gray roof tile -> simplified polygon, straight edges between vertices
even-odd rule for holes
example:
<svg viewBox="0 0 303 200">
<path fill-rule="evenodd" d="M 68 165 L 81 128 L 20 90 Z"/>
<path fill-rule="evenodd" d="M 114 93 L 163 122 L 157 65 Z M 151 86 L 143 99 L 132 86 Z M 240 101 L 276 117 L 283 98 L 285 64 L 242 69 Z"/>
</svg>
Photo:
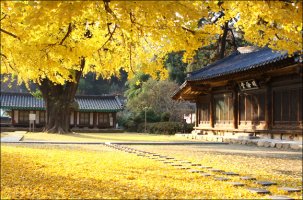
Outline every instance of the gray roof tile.
<svg viewBox="0 0 303 200">
<path fill-rule="evenodd" d="M 256 68 L 261 68 L 271 63 L 274 63 L 288 58 L 287 52 L 282 52 L 272 51 L 269 47 L 265 47 L 250 53 L 244 53 L 242 54 L 238 51 L 230 55 L 199 70 L 195 71 L 191 73 L 187 80 L 190 81 L 204 80 L 221 76 L 249 70 Z"/>
<path fill-rule="evenodd" d="M 122 110 L 122 104 L 117 96 L 102 96 L 97 95 L 93 96 L 75 96 L 76 103 L 77 101 L 79 105 L 79 111 L 87 111 L 108 112 L 113 112 L 117 111 Z M 45 110 L 45 108 L 43 99 L 38 99 L 34 97 L 28 93 L 13 93 L 1 92 L 0 99 L 1 104 L 0 105 L 1 108 L 11 109 L 32 110 Z"/>
</svg>

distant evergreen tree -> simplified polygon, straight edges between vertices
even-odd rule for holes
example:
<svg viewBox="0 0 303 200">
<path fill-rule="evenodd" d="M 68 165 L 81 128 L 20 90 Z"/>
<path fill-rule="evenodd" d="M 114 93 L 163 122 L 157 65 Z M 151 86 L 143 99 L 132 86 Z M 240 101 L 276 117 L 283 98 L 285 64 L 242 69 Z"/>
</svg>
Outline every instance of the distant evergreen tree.
<svg viewBox="0 0 303 200">
<path fill-rule="evenodd" d="M 177 83 L 180 85 L 185 81 L 186 75 L 186 71 L 187 63 L 184 63 L 182 60 L 183 55 L 184 51 L 180 51 L 178 52 L 172 52 L 167 55 L 167 58 L 164 63 L 165 68 L 168 70 L 169 76 L 169 80 Z"/>
<path fill-rule="evenodd" d="M 78 87 L 77 94 L 86 95 L 95 95 L 108 94 L 123 95 L 123 94 L 125 90 L 125 84 L 127 80 L 127 73 L 121 69 L 120 74 L 120 78 L 114 77 L 109 78 L 111 79 L 107 79 L 99 78 L 97 80 L 94 73 L 89 73 L 80 79 L 79 85 Z"/>
</svg>

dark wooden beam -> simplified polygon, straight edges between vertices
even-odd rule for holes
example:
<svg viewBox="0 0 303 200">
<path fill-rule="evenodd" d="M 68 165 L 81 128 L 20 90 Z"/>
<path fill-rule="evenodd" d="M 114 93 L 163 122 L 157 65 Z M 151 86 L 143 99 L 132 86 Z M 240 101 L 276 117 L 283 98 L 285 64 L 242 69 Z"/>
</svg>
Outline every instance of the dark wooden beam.
<svg viewBox="0 0 303 200">
<path fill-rule="evenodd" d="M 272 97 L 273 99 L 272 94 L 273 96 L 272 91 L 272 87 L 270 82 L 269 81 L 266 85 L 266 97 L 265 114 L 265 118 L 266 126 L 268 130 L 271 130 L 273 121 L 272 114 L 273 110 L 272 105 L 273 107 L 272 101 Z"/>
<path fill-rule="evenodd" d="M 214 102 L 213 94 L 211 91 L 210 96 L 210 108 L 209 106 L 210 113 L 210 117 L 209 115 L 210 119 L 210 124 L 213 129 L 214 127 L 214 111 L 215 107 Z"/>
<path fill-rule="evenodd" d="M 233 100 L 232 98 L 233 104 L 233 117 L 234 115 L 233 123 L 234 129 L 237 129 L 238 127 L 238 110 L 239 112 L 238 105 L 239 104 L 238 101 L 239 98 L 238 93 L 238 87 L 237 89 L 236 84 L 233 89 Z"/>
</svg>

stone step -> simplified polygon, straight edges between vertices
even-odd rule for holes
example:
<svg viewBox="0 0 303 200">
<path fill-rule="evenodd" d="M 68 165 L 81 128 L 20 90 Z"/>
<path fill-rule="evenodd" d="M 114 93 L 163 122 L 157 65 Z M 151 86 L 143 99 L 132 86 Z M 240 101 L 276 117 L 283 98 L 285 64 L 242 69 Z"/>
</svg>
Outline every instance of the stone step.
<svg viewBox="0 0 303 200">
<path fill-rule="evenodd" d="M 201 176 L 208 177 L 209 176 L 213 176 L 211 174 L 207 173 L 201 173 Z"/>
<path fill-rule="evenodd" d="M 262 194 L 270 194 L 270 191 L 266 190 L 267 189 L 253 188 L 248 188 L 247 190 L 253 193 Z"/>
<path fill-rule="evenodd" d="M 188 161 L 180 161 L 180 163 L 190 164 L 192 162 Z"/>
<path fill-rule="evenodd" d="M 199 168 L 208 169 L 212 168 L 213 167 L 207 166 L 199 166 Z"/>
<path fill-rule="evenodd" d="M 287 196 L 270 196 L 266 198 L 270 199 L 281 200 L 293 200 L 295 199 Z"/>
<path fill-rule="evenodd" d="M 277 183 L 268 181 L 257 181 L 256 183 L 260 185 L 265 186 L 277 185 Z"/>
<path fill-rule="evenodd" d="M 185 170 L 190 169 L 189 167 L 181 166 L 182 167 L 178 167 L 176 168 L 181 169 Z"/>
<path fill-rule="evenodd" d="M 194 173 L 202 173 L 203 171 L 198 170 L 194 170 L 190 169 L 192 170 L 188 170 L 189 172 Z"/>
<path fill-rule="evenodd" d="M 215 172 L 224 172 L 224 170 L 216 169 L 210 169 L 210 171 Z"/>
<path fill-rule="evenodd" d="M 238 176 L 239 174 L 238 173 L 230 172 L 225 172 L 222 174 L 227 175 L 234 176 Z"/>
<path fill-rule="evenodd" d="M 232 184 L 231 185 L 236 187 L 243 186 L 246 184 L 239 182 L 231 182 L 228 184 Z"/>
<path fill-rule="evenodd" d="M 191 166 L 201 166 L 201 164 L 191 164 Z"/>
<path fill-rule="evenodd" d="M 247 176 L 244 176 L 239 178 L 242 180 L 256 180 L 256 178 Z"/>
<path fill-rule="evenodd" d="M 223 177 L 215 177 L 214 179 L 218 181 L 226 181 L 231 179 L 224 177 Z"/>
<path fill-rule="evenodd" d="M 286 187 L 282 187 L 277 189 L 285 191 L 289 193 L 294 192 L 301 192 L 301 189 Z"/>
</svg>

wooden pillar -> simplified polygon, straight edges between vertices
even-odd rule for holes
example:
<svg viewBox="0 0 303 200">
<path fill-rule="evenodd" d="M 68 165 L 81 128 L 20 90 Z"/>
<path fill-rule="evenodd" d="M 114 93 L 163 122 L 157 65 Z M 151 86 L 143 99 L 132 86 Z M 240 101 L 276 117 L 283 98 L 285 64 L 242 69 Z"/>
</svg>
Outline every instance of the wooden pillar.
<svg viewBox="0 0 303 200">
<path fill-rule="evenodd" d="M 200 104 L 199 100 L 197 100 L 196 105 L 196 110 L 197 108 L 196 113 L 196 123 L 195 121 L 196 126 L 199 126 L 199 124 L 201 120 L 201 116 L 200 115 L 201 111 L 200 108 Z"/>
<path fill-rule="evenodd" d="M 11 120 L 11 124 L 13 127 L 15 123 L 14 116 L 14 110 L 12 110 L 11 113 L 12 113 Z"/>
<path fill-rule="evenodd" d="M 272 113 L 273 111 L 272 107 L 273 103 L 272 101 L 273 101 L 272 87 L 270 82 L 267 82 L 266 87 L 266 98 L 265 115 L 265 120 L 267 129 L 270 130 L 272 129 L 273 117 Z"/>
<path fill-rule="evenodd" d="M 76 122 L 78 122 L 77 115 L 78 117 L 78 113 L 76 110 L 74 113 L 74 127 L 77 127 L 78 123 Z"/>
<path fill-rule="evenodd" d="M 213 129 L 214 127 L 214 108 L 215 110 L 214 99 L 212 91 L 210 94 L 210 117 L 209 115 L 210 119 L 210 125 Z"/>
<path fill-rule="evenodd" d="M 93 128 L 97 127 L 96 126 L 96 112 L 93 112 Z"/>
<path fill-rule="evenodd" d="M 200 101 L 196 100 L 196 108 L 195 112 L 196 118 L 195 126 L 198 127 L 200 119 L 199 114 L 199 102 Z M 182 119 L 184 122 L 184 116 L 183 114 L 183 119 Z"/>
<path fill-rule="evenodd" d="M 116 123 L 116 114 L 117 113 L 113 112 L 113 118 L 114 128 L 118 128 L 116 126 L 117 121 Z"/>
<path fill-rule="evenodd" d="M 238 96 L 238 91 L 237 87 L 234 87 L 233 92 L 233 128 L 236 129 L 238 128 L 238 114 L 239 109 L 238 106 L 239 108 L 238 104 L 239 106 L 238 101 L 239 97 Z"/>
</svg>

